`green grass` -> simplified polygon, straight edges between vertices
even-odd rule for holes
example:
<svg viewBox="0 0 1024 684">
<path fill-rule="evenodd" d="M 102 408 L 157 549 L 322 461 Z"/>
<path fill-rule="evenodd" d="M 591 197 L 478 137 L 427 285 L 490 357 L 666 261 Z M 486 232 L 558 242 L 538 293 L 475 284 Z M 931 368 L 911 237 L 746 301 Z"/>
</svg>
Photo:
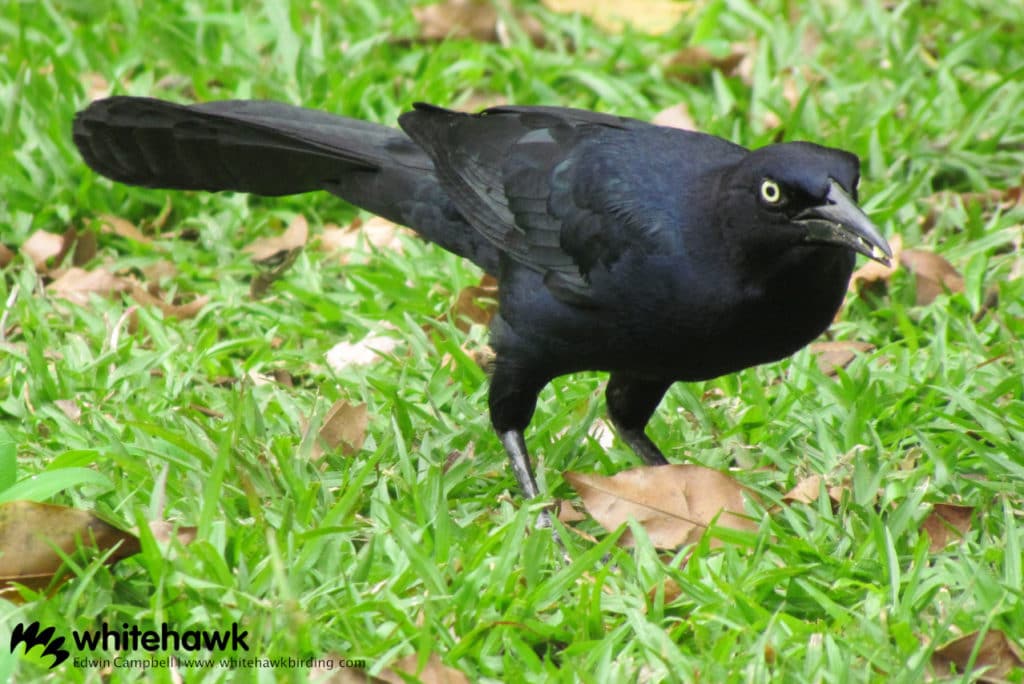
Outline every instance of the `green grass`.
<svg viewBox="0 0 1024 684">
<path fill-rule="evenodd" d="M 100 298 L 78 307 L 45 295 L 32 266 L 19 257 L 0 277 L 0 303 L 19 287 L 6 319 L 15 327 L 0 350 L 0 443 L 16 444 L 18 481 L 42 474 L 33 496 L 101 513 L 126 528 L 160 518 L 199 527 L 193 544 L 162 546 L 143 536 L 143 552 L 109 569 L 95 560 L 53 595 L 0 605 L 4 635 L 18 622 L 40 621 L 67 630 L 128 622 L 150 630 L 164 621 L 182 630 L 245 625 L 255 656 L 363 658 L 375 674 L 407 654 L 436 655 L 475 681 L 920 681 L 936 646 L 972 630 L 999 629 L 1024 639 L 1022 500 L 1024 483 L 1024 279 L 1012 279 L 1024 210 L 961 203 L 955 194 L 1019 187 L 1024 163 L 1024 9 L 1017 2 L 846 3 L 710 2 L 665 36 L 604 33 L 585 19 L 534 9 L 550 40 L 540 50 L 515 31 L 510 46 L 465 41 L 418 43 L 411 7 L 395 0 L 349 0 L 344 3 L 3 1 L 0 25 L 0 240 L 16 248 L 34 231 L 87 227 L 104 212 L 145 223 L 172 202 L 167 230 L 197 229 L 198 238 L 140 244 L 102 233 L 95 264 L 137 270 L 165 258 L 179 267 L 166 289 L 212 297 L 197 319 L 177 322 L 140 309 L 137 329 L 110 340 L 129 301 Z M 574 562 L 564 565 L 546 533 L 524 534 L 537 508 L 523 506 L 488 423 L 484 373 L 468 362 L 442 369 L 441 358 L 465 341 L 450 320 L 422 327 L 448 311 L 458 291 L 480 278 L 475 268 L 415 239 L 357 266 L 308 250 L 262 302 L 247 296 L 254 268 L 241 248 L 302 212 L 313 225 L 351 220 L 356 210 L 327 195 L 269 199 L 145 190 L 112 184 L 86 170 L 69 140 L 70 117 L 89 100 L 90 73 L 101 75 L 119 92 L 188 101 L 245 97 L 274 98 L 392 124 L 416 100 L 454 105 L 477 93 L 520 103 L 580 106 L 644 118 L 683 100 L 704 130 L 756 147 L 780 135 L 851 149 L 863 157 L 863 203 L 885 233 L 946 256 L 966 277 L 965 292 L 914 307 L 913 278 L 899 272 L 886 296 L 852 297 L 830 334 L 877 345 L 833 379 L 823 375 L 807 350 L 784 362 L 673 389 L 650 427 L 670 456 L 724 469 L 741 460 L 737 478 L 758 492 L 767 507 L 757 534 L 665 555 L 642 543 L 632 552 L 572 540 Z M 619 441 L 607 452 L 585 434 L 603 408 L 600 374 L 561 379 L 543 393 L 529 438 L 546 492 L 573 499 L 562 470 L 615 472 L 637 463 Z M 370 405 L 367 443 L 353 458 L 332 452 L 314 463 L 302 426 L 342 397 Z M 692 85 L 668 77 L 670 55 L 693 41 L 720 51 L 743 41 L 755 58 L 750 80 L 710 71 Z M 375 365 L 331 372 L 322 357 L 334 344 L 380 330 L 383 322 L 395 325 L 401 346 Z M 933 554 L 919 528 L 931 502 L 975 505 L 974 525 L 962 544 Z M 811 472 L 852 483 L 842 503 L 772 507 L 789 487 Z M 102 681 L 102 672 L 1 654 L 0 671 L 19 680 Z M 185 673 L 187 681 L 308 679 L 308 668 L 209 670 Z M 172 681 L 167 670 L 114 669 L 110 681 Z M 296 387 L 240 380 L 277 369 L 292 373 Z M 83 414 L 74 422 L 53 402 L 76 401 Z M 801 95 L 794 108 L 784 96 L 790 78 Z M 988 289 L 998 289 L 998 305 L 982 311 Z M 768 111 L 781 120 L 781 131 L 765 125 Z M 933 210 L 933 228 L 918 221 Z"/>
</svg>

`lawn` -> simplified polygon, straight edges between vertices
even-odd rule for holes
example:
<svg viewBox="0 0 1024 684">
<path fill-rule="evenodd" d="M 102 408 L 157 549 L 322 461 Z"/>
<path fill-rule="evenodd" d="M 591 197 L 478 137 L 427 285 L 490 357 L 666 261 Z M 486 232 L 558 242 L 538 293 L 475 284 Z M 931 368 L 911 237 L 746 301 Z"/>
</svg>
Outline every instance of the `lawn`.
<svg viewBox="0 0 1024 684">
<path fill-rule="evenodd" d="M 72 554 L 70 580 L 7 590 L 0 602 L 0 635 L 36 621 L 66 637 L 73 658 L 113 658 L 114 652 L 76 650 L 71 634 L 100 629 L 246 630 L 248 652 L 118 649 L 127 657 L 214 657 L 214 662 L 135 667 L 68 661 L 50 671 L 51 656 L 0 647 L 0 679 L 11 681 L 345 681 L 359 670 L 395 681 L 397 669 L 485 681 L 919 681 L 929 675 L 951 678 L 950 660 L 1020 682 L 1024 624 L 1024 226 L 1024 4 L 991 1 L 786 3 L 715 0 L 679 4 L 679 20 L 660 34 L 527 2 L 500 13 L 496 34 L 431 39 L 410 4 L 392 0 L 322 2 L 0 0 L 0 241 L 7 249 L 0 285 L 0 500 L 27 499 L 88 511 L 140 536 L 140 551 L 110 565 L 109 552 Z M 473 360 L 486 344 L 486 329 L 459 318 L 458 294 L 481 281 L 477 268 L 401 232 L 376 241 L 350 230 L 340 250 L 329 241 L 363 214 L 326 193 L 275 199 L 140 189 L 113 184 L 86 169 L 70 140 L 70 120 L 90 99 L 114 92 L 189 101 L 265 97 L 390 124 L 416 101 L 476 109 L 497 102 L 574 106 L 648 119 L 680 103 L 698 128 L 751 147 L 801 138 L 855 151 L 862 158 L 861 206 L 912 255 L 894 272 L 852 290 L 827 339 L 868 343 L 832 371 L 809 349 L 778 363 L 671 389 L 649 430 L 671 459 L 726 471 L 750 490 L 755 533 L 714 527 L 695 545 L 658 550 L 637 526 L 632 550 L 588 518 L 564 533 L 571 562 L 534 523 L 540 504 L 524 505 L 487 417 L 486 374 Z M 542 491 L 582 506 L 564 471 L 612 474 L 641 464 L 627 446 L 602 431 L 604 374 L 562 377 L 543 392 L 529 435 Z M 258 298 L 251 285 L 269 267 L 244 250 L 305 218 L 310 243 Z M 337 402 L 366 407 L 367 426 L 326 448 L 316 437 Z M 54 286 L 73 264 L 88 273 L 109 272 L 118 284 L 91 293 Z M 72 230 L 69 254 L 33 263 L 29 237 Z M 815 474 L 821 481 L 804 504 L 783 496 Z M 8 513 L 0 522 L 27 535 L 47 526 Z M 358 364 L 368 338 L 388 340 L 386 352 Z M 935 288 L 936 263 L 958 272 Z M 952 512 L 959 512 L 959 528 L 936 533 Z M 971 634 L 958 657 L 942 646 Z M 648 20 L 655 10 L 638 1 L 630 11 Z M 218 662 L 229 655 L 261 660 L 248 664 Z"/>
</svg>

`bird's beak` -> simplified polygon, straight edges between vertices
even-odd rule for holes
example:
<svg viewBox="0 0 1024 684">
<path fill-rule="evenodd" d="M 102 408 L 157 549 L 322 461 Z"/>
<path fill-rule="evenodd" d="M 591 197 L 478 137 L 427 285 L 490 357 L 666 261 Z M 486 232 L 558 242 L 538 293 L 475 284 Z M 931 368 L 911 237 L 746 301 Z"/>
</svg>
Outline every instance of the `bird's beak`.
<svg viewBox="0 0 1024 684">
<path fill-rule="evenodd" d="M 796 217 L 796 221 L 806 228 L 805 242 L 825 243 L 843 246 L 888 266 L 893 255 L 890 246 L 870 219 L 835 180 L 830 180 L 830 185 L 825 204 L 807 209 Z"/>
</svg>

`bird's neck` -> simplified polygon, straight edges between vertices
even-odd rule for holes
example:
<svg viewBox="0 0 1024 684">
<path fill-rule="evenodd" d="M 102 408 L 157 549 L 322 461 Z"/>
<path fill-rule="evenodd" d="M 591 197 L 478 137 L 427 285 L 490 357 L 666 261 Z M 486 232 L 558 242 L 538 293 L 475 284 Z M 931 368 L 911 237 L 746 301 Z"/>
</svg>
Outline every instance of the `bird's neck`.
<svg viewBox="0 0 1024 684">
<path fill-rule="evenodd" d="M 744 286 L 747 320 L 752 332 L 758 334 L 763 342 L 766 355 L 772 360 L 790 355 L 814 339 L 827 329 L 842 304 L 854 263 L 854 255 L 847 250 L 828 246 L 809 245 L 792 248 L 768 265 L 761 261 L 761 273 L 745 280 Z"/>
</svg>

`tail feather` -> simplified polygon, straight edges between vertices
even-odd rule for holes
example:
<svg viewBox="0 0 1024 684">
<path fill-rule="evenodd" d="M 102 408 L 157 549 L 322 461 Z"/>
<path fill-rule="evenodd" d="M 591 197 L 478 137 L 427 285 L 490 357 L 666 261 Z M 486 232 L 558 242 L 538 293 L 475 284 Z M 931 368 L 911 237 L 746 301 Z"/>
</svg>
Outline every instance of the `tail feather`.
<svg viewBox="0 0 1024 684">
<path fill-rule="evenodd" d="M 394 128 L 272 101 L 232 100 L 184 106 L 158 99 L 120 96 L 95 101 L 75 116 L 72 136 L 84 160 L 93 170 L 118 182 L 153 188 L 246 192 L 269 197 L 325 190 L 363 208 L 417 231 L 421 236 L 471 260 L 493 274 L 498 268 L 498 250 L 468 225 L 440 185 L 431 160 L 404 132 Z"/>
<path fill-rule="evenodd" d="M 96 101 L 74 117 L 73 138 L 86 162 L 95 170 L 119 182 L 150 187 L 215 191 L 232 190 L 272 196 L 319 190 L 345 170 L 378 170 L 386 161 L 379 150 L 407 138 L 395 129 L 274 102 L 258 101 L 226 101 L 187 106 L 149 98 L 117 97 Z M 420 165 L 430 167 L 425 154 Z"/>
</svg>

